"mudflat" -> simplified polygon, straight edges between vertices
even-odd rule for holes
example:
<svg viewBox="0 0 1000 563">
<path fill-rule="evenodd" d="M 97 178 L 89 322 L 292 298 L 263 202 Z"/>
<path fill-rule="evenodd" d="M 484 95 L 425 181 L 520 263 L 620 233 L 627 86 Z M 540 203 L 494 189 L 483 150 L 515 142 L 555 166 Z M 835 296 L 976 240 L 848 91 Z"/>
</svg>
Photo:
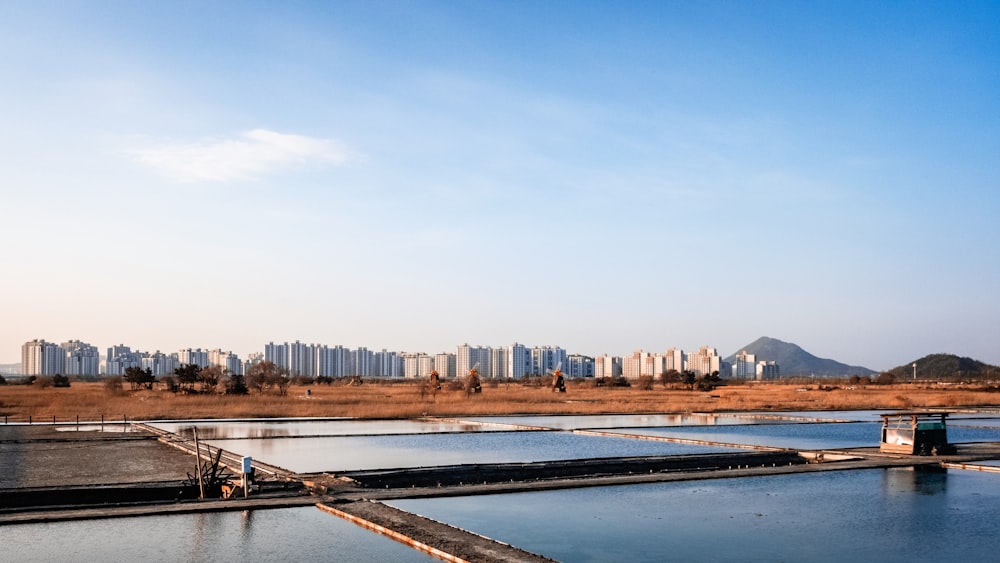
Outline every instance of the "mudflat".
<svg viewBox="0 0 1000 563">
<path fill-rule="evenodd" d="M 30 425 L 0 425 L 0 489 L 116 484 L 161 481 L 181 481 L 187 478 L 187 473 L 194 473 L 194 457 L 157 441 L 155 436 L 144 432 L 76 430 L 74 426 Z"/>
</svg>

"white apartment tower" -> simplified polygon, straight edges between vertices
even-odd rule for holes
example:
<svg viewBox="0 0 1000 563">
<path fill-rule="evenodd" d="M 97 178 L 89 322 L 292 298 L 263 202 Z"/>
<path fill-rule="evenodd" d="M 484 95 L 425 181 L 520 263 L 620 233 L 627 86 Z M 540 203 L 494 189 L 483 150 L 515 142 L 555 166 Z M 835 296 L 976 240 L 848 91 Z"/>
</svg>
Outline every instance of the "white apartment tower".
<svg viewBox="0 0 1000 563">
<path fill-rule="evenodd" d="M 683 372 L 685 369 L 685 355 L 682 350 L 675 348 L 670 348 L 665 352 L 666 363 L 664 367 L 667 370 L 674 370 L 678 372 Z"/>
<path fill-rule="evenodd" d="M 470 370 L 478 364 L 479 377 L 482 379 L 487 379 L 492 377 L 492 368 L 491 361 L 492 349 L 488 347 L 475 346 L 471 346 L 466 343 L 457 347 L 456 356 L 456 377 L 464 377 L 468 374 Z"/>
<path fill-rule="evenodd" d="M 57 344 L 36 339 L 22 344 L 22 353 L 21 370 L 24 375 L 33 375 L 37 376 L 61 374 L 64 368 L 64 352 Z"/>
<path fill-rule="evenodd" d="M 756 359 L 755 355 L 743 350 L 737 355 L 732 368 L 732 375 L 734 379 L 745 380 L 755 380 L 757 370 Z"/>
<path fill-rule="evenodd" d="M 547 346 L 542 347 L 535 347 L 531 349 L 532 365 L 532 373 L 538 375 L 546 375 L 561 365 L 565 366 L 567 363 L 566 351 L 559 347 Z"/>
<path fill-rule="evenodd" d="M 616 378 L 622 375 L 622 358 L 605 355 L 594 358 L 594 377 L 599 378 Z"/>
<path fill-rule="evenodd" d="M 702 346 L 697 353 L 688 355 L 686 369 L 693 372 L 699 376 L 710 374 L 714 372 L 720 372 L 722 368 L 721 358 L 719 356 L 716 349 L 708 346 Z"/>
<path fill-rule="evenodd" d="M 524 345 L 515 342 L 509 347 L 504 349 L 507 355 L 506 366 L 506 378 L 513 379 L 521 379 L 531 372 L 532 368 L 532 356 L 530 350 Z"/>
<path fill-rule="evenodd" d="M 179 364 L 190 364 L 197 365 L 202 368 L 210 366 L 209 353 L 199 348 L 197 349 L 192 349 L 188 348 L 177 351 Z"/>
<path fill-rule="evenodd" d="M 509 354 L 507 349 L 503 347 L 491 349 L 490 358 L 490 371 L 494 378 L 507 378 L 508 368 L 507 363 Z"/>
<path fill-rule="evenodd" d="M 457 376 L 457 358 L 455 354 L 443 353 L 435 354 L 433 364 L 433 369 L 437 371 L 441 379 L 455 379 Z"/>
<path fill-rule="evenodd" d="M 756 377 L 758 381 L 779 379 L 780 375 L 779 367 L 775 361 L 758 361 L 756 367 Z"/>
<path fill-rule="evenodd" d="M 100 371 L 100 356 L 97 348 L 86 343 L 76 340 L 61 343 L 60 347 L 64 354 L 64 375 L 71 376 L 98 375 Z"/>
<path fill-rule="evenodd" d="M 289 362 L 287 348 L 287 344 L 276 344 L 270 342 L 265 345 L 264 357 L 264 361 L 269 361 L 279 368 L 289 369 Z"/>
<path fill-rule="evenodd" d="M 594 358 L 589 357 L 577 354 L 567 356 L 568 364 L 564 366 L 563 371 L 568 377 L 579 378 L 590 378 L 594 377 L 595 371 L 595 362 Z"/>
</svg>

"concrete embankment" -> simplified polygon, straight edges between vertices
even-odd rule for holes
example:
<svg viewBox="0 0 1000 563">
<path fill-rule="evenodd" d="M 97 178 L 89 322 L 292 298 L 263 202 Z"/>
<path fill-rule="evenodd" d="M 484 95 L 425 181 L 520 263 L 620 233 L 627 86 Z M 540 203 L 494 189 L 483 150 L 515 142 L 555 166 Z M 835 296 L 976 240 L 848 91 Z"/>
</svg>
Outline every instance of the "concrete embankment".
<svg viewBox="0 0 1000 563">
<path fill-rule="evenodd" d="M 519 463 L 475 464 L 385 470 L 357 471 L 341 474 L 366 488 L 374 489 L 420 487 L 445 487 L 474 484 L 512 483 L 516 482 L 594 478 L 603 476 L 677 472 L 703 472 L 737 467 L 801 465 L 808 462 L 794 451 L 787 451 L 664 456 L 582 459 Z"/>
<path fill-rule="evenodd" d="M 369 501 L 358 501 L 341 503 L 318 503 L 318 508 L 446 561 L 459 562 L 471 561 L 508 562 L 550 562 L 554 560 L 521 549 L 502 542 L 377 502 Z"/>
</svg>

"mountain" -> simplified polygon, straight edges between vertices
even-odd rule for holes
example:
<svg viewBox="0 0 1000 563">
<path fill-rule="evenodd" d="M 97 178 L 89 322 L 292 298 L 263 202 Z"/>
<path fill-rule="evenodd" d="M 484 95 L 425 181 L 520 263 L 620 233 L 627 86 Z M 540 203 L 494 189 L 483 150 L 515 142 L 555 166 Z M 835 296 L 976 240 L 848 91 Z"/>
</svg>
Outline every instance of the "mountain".
<svg viewBox="0 0 1000 563">
<path fill-rule="evenodd" d="M 961 357 L 951 354 L 932 354 L 887 371 L 900 380 L 913 379 L 913 363 L 917 365 L 916 375 L 918 379 L 946 380 L 951 379 L 971 380 L 980 379 L 995 379 L 1000 377 L 1000 367 L 994 366 L 966 357 Z"/>
<path fill-rule="evenodd" d="M 762 337 L 741 348 L 723 361 L 734 363 L 738 353 L 744 350 L 755 355 L 758 361 L 775 361 L 778 365 L 781 377 L 804 376 L 814 375 L 823 377 L 834 376 L 845 377 L 853 375 L 867 376 L 878 373 L 862 366 L 852 366 L 829 359 L 820 358 L 804 350 L 796 344 L 788 343 L 769 337 Z"/>
</svg>

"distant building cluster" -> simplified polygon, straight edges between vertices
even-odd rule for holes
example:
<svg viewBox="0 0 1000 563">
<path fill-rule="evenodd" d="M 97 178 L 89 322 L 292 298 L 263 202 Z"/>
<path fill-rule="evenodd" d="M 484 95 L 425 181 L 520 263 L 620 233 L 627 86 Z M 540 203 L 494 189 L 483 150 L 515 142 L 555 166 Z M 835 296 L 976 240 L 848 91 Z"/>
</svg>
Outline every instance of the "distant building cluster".
<svg viewBox="0 0 1000 563">
<path fill-rule="evenodd" d="M 61 344 L 57 344 L 36 339 L 25 343 L 22 347 L 22 372 L 26 375 L 94 375 L 99 373 L 100 367 L 100 356 L 97 348 L 81 341 L 73 340 Z"/>
<path fill-rule="evenodd" d="M 559 346 L 528 346 L 518 343 L 500 347 L 459 345 L 454 353 L 442 352 L 437 354 L 373 351 L 363 347 L 352 349 L 337 345 L 306 344 L 299 341 L 265 345 L 263 353 L 251 353 L 244 362 L 232 351 L 192 349 L 183 349 L 173 353 L 135 351 L 123 344 L 108 347 L 105 357 L 100 357 L 97 347 L 74 339 L 59 345 L 36 339 L 22 345 L 22 371 L 24 375 L 124 375 L 129 368 L 149 369 L 156 376 L 171 374 L 181 365 L 194 364 L 201 367 L 218 366 L 233 374 L 244 374 L 252 365 L 268 360 L 292 376 L 323 377 L 427 378 L 435 370 L 441 378 L 458 378 L 475 368 L 483 379 L 519 379 L 530 376 L 545 375 L 559 369 L 569 378 L 624 378 L 634 380 L 645 377 L 656 377 L 669 372 L 691 372 L 698 376 L 717 374 L 743 380 L 766 380 L 779 378 L 779 366 L 773 361 L 758 360 L 745 350 L 739 353 L 732 365 L 722 360 L 715 348 L 705 346 L 690 354 L 674 347 L 661 354 L 639 350 L 626 357 L 604 355 L 595 357 L 568 353 Z"/>
<path fill-rule="evenodd" d="M 779 368 L 775 361 L 770 361 L 756 360 L 756 356 L 743 350 L 736 357 L 736 359 L 732 366 L 732 377 L 736 379 L 761 381 L 762 380 L 770 380 L 779 378 Z"/>
<path fill-rule="evenodd" d="M 150 369 L 154 376 L 172 374 L 176 368 L 184 364 L 196 364 L 202 367 L 218 365 L 235 374 L 243 374 L 243 362 L 233 353 L 216 349 L 209 351 L 186 349 L 173 353 L 133 351 L 130 347 L 122 344 L 109 347 L 102 360 L 97 347 L 75 340 L 59 344 L 36 339 L 22 344 L 21 374 L 38 376 L 59 374 L 70 376 L 124 375 L 129 368 Z"/>
</svg>

